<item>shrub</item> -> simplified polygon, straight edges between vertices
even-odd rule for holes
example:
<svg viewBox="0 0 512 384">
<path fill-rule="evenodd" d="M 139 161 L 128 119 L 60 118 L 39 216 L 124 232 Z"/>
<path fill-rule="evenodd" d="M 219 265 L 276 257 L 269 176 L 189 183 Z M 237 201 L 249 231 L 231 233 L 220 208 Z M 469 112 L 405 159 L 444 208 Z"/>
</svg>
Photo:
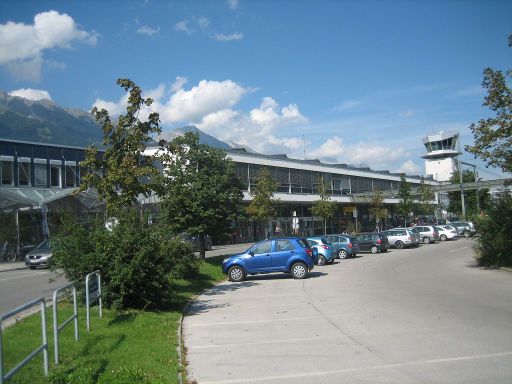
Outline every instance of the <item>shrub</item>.
<svg viewBox="0 0 512 384">
<path fill-rule="evenodd" d="M 476 241 L 475 249 L 477 254 L 476 258 L 479 265 L 487 267 L 493 267 L 512 266 L 512 197 L 508 192 L 504 192 L 498 201 L 490 208 L 485 216 L 479 217 L 476 221 L 479 235 Z"/>
<path fill-rule="evenodd" d="M 118 309 L 133 308 L 157 308 L 171 296 L 171 279 L 189 276 L 197 270 L 199 261 L 195 256 L 190 246 L 170 237 L 170 233 L 164 224 L 149 225 L 146 220 L 141 220 L 136 212 L 130 211 L 117 216 L 118 222 L 111 230 L 107 230 L 101 221 L 91 225 L 67 223 L 64 232 L 54 242 L 52 262 L 51 269 L 56 270 L 61 269 L 68 280 L 76 282 L 81 289 L 84 285 L 85 275 L 100 269 L 102 280 L 102 295 L 104 306 Z"/>
</svg>

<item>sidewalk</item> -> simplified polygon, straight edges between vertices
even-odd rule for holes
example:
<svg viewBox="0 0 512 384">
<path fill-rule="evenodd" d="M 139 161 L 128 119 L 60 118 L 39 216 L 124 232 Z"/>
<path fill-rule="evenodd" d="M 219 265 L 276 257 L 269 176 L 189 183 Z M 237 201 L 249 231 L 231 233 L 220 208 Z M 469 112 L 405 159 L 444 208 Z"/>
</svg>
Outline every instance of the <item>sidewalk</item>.
<svg viewBox="0 0 512 384">
<path fill-rule="evenodd" d="M 17 262 L 11 262 L 1 261 L 0 264 L 0 272 L 24 269 L 29 268 L 25 266 L 24 262 L 21 261 Z"/>
</svg>

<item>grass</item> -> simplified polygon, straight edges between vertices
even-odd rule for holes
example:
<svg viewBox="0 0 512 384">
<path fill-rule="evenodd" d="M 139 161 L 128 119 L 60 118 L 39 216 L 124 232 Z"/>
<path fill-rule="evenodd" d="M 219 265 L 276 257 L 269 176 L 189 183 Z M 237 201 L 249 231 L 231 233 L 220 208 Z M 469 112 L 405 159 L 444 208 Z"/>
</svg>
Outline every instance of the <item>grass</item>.
<svg viewBox="0 0 512 384">
<path fill-rule="evenodd" d="M 171 306 L 158 312 L 103 310 L 103 319 L 99 319 L 97 306 L 91 309 L 91 331 L 87 333 L 85 323 L 85 309 L 79 307 L 79 327 L 80 339 L 77 343 L 74 338 L 74 327 L 72 321 L 60 333 L 60 365 L 54 364 L 53 332 L 53 319 L 51 307 L 46 312 L 50 367 L 49 376 L 44 378 L 42 353 L 11 378 L 7 383 L 78 384 L 101 383 L 106 384 L 155 383 L 178 383 L 181 367 L 178 352 L 178 326 L 184 306 L 194 296 L 224 278 L 220 268 L 221 257 L 207 259 L 201 264 L 199 274 L 189 281 L 179 280 L 174 283 L 174 293 L 170 299 Z M 3 335 L 4 373 L 11 369 L 33 350 L 42 344 L 41 336 L 40 313 L 26 318 L 5 330 Z M 59 321 L 61 325 L 72 313 L 72 304 L 63 302 L 59 304 Z"/>
</svg>

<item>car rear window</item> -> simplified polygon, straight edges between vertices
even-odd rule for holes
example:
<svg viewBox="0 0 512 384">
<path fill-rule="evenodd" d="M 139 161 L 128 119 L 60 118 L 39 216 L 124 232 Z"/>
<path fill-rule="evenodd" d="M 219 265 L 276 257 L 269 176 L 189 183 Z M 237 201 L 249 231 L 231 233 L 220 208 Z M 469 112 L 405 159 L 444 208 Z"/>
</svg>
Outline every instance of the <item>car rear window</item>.
<svg viewBox="0 0 512 384">
<path fill-rule="evenodd" d="M 306 240 L 301 238 L 297 240 L 298 244 L 303 248 L 309 248 L 309 245 Z"/>
</svg>

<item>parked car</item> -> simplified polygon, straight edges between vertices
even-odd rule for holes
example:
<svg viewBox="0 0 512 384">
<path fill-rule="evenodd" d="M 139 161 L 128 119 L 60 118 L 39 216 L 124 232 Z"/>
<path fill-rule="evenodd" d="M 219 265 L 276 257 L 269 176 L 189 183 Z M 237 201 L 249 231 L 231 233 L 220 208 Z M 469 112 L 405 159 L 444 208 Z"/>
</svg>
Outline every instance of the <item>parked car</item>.
<svg viewBox="0 0 512 384">
<path fill-rule="evenodd" d="M 307 240 L 309 244 L 312 248 L 317 250 L 318 254 L 318 265 L 323 265 L 326 263 L 333 263 L 335 256 L 334 249 L 334 245 L 329 241 L 327 237 L 321 236 L 316 237 L 308 237 Z"/>
<path fill-rule="evenodd" d="M 408 228 L 394 228 L 382 232 L 388 239 L 389 245 L 394 247 L 398 249 L 402 249 L 406 247 L 419 247 L 419 233 L 415 233 L 412 229 Z"/>
<path fill-rule="evenodd" d="M 388 238 L 384 234 L 380 233 L 373 233 L 367 232 L 369 233 L 360 233 L 356 235 L 360 247 L 360 251 L 368 251 L 374 254 L 380 252 L 384 253 L 388 251 L 389 245 Z"/>
<path fill-rule="evenodd" d="M 451 222 L 448 224 L 456 228 L 457 228 L 458 232 L 459 232 L 459 236 L 463 236 L 467 238 L 471 237 L 472 236 L 476 233 L 476 230 L 472 222 L 459 221 L 457 222 Z"/>
<path fill-rule="evenodd" d="M 414 227 L 420 234 L 421 241 L 426 244 L 433 243 L 439 240 L 439 233 L 435 227 L 433 226 L 426 226 L 418 225 Z"/>
<path fill-rule="evenodd" d="M 194 251 L 199 251 L 200 247 L 200 237 L 195 235 L 193 235 L 186 233 L 182 233 L 177 236 L 183 240 L 181 241 L 189 243 L 192 247 Z M 210 235 L 205 235 L 205 247 L 206 251 L 210 251 L 212 248 L 212 241 Z"/>
<path fill-rule="evenodd" d="M 328 240 L 333 244 L 335 257 L 343 259 L 350 257 L 356 256 L 359 251 L 360 251 L 359 244 L 358 240 L 354 237 L 347 235 L 339 235 L 335 234 L 333 235 L 327 235 Z"/>
<path fill-rule="evenodd" d="M 318 255 L 316 250 L 311 248 L 306 239 L 298 237 L 281 237 L 260 241 L 252 246 L 243 253 L 224 259 L 222 263 L 222 269 L 223 273 L 227 274 L 230 281 L 237 282 L 244 280 L 248 274 L 259 274 L 277 272 L 281 272 L 290 273 L 293 278 L 298 279 L 302 279 L 306 278 L 309 271 L 311 271 L 318 262 Z"/>
<path fill-rule="evenodd" d="M 52 257 L 51 244 L 50 240 L 46 240 L 41 243 L 35 247 L 25 255 L 25 265 L 31 269 L 35 269 L 37 267 L 48 267 L 51 257 Z"/>
<path fill-rule="evenodd" d="M 454 227 L 450 225 L 441 225 L 434 227 L 438 230 L 439 234 L 439 237 L 441 241 L 445 241 L 447 240 L 456 238 L 458 235 L 458 230 Z"/>
</svg>

